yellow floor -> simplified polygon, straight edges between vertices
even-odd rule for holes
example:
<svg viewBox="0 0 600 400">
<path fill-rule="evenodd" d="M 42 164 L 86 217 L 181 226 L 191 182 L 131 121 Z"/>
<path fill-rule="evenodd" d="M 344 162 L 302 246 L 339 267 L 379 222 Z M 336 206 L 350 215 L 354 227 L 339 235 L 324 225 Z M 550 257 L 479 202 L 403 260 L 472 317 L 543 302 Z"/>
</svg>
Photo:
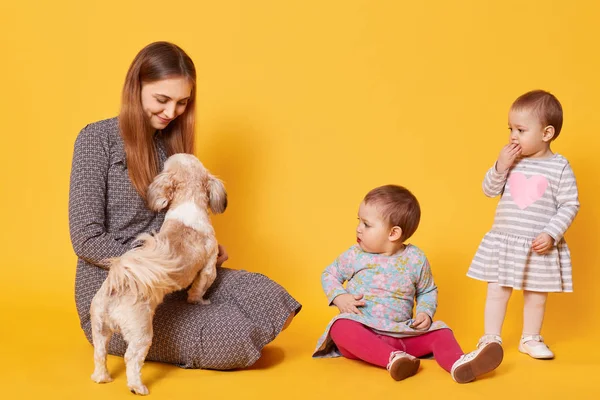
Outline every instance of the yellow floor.
<svg viewBox="0 0 600 400">
<path fill-rule="evenodd" d="M 260 361 L 252 369 L 230 372 L 181 369 L 171 365 L 148 363 L 143 367 L 143 377 L 153 399 L 288 399 L 401 399 L 403 395 L 413 398 L 506 399 L 600 399 L 600 350 L 590 347 L 591 338 L 549 343 L 558 356 L 554 361 L 537 361 L 517 352 L 515 339 L 505 341 L 505 360 L 497 371 L 471 384 L 458 385 L 432 360 L 423 360 L 418 374 L 403 382 L 394 382 L 384 370 L 361 363 L 344 359 L 311 359 L 311 351 L 323 327 L 312 322 L 309 310 L 303 310 L 291 326 L 266 348 Z M 88 344 L 79 328 L 74 307 L 51 308 L 48 299 L 40 299 L 38 310 L 13 308 L 5 302 L 1 309 L 3 322 L 0 334 L 1 378 L 0 399 L 129 399 L 136 398 L 127 390 L 123 359 L 110 356 L 108 367 L 116 380 L 109 384 L 98 385 L 89 380 L 92 369 L 92 347 Z"/>
</svg>

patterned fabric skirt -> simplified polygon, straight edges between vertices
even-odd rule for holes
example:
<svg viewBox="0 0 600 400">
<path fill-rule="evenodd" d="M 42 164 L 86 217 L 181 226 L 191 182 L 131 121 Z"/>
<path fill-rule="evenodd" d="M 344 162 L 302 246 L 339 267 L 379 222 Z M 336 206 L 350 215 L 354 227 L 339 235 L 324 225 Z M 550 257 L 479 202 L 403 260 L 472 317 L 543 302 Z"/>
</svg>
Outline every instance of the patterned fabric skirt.
<svg viewBox="0 0 600 400">
<path fill-rule="evenodd" d="M 278 335 L 289 316 L 300 311 L 301 306 L 283 287 L 261 274 L 225 268 L 218 268 L 217 278 L 205 296 L 211 301 L 211 305 L 194 305 L 186 303 L 187 292 L 183 290 L 168 295 L 156 311 L 153 322 L 153 343 L 145 360 L 176 364 L 184 368 L 197 368 L 223 370 L 249 367 L 259 359 L 262 349 Z M 76 302 L 81 325 L 88 340 L 92 344 L 90 314 L 90 306 L 92 299 L 106 278 L 107 271 L 80 260 L 77 267 L 76 284 Z M 115 333 L 109 344 L 109 354 L 124 356 L 127 345 L 120 334 Z"/>
<path fill-rule="evenodd" d="M 515 289 L 542 292 L 573 292 L 572 272 L 570 252 L 566 242 L 563 238 L 548 254 L 540 255 L 531 249 L 533 239 L 497 231 L 490 231 L 484 237 L 476 253 L 466 276 L 489 282 L 496 282 L 502 286 L 511 287 Z"/>
</svg>

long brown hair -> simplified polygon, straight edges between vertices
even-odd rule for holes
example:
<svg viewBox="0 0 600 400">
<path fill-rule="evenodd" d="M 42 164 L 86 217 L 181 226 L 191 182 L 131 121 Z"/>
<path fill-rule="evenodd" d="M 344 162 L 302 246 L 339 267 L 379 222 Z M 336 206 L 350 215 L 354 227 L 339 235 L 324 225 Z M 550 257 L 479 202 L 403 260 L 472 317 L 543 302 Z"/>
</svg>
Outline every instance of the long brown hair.
<svg viewBox="0 0 600 400">
<path fill-rule="evenodd" d="M 124 143 L 129 176 L 133 185 L 142 198 L 146 200 L 147 187 L 158 173 L 158 164 L 157 151 L 154 145 L 153 137 L 147 133 L 151 127 L 144 115 L 141 102 L 141 87 L 143 83 L 149 83 L 172 77 L 183 77 L 188 79 L 192 85 L 192 91 L 184 113 L 171 122 L 162 132 L 164 138 L 168 155 L 179 153 L 194 153 L 194 146 L 196 75 L 195 67 L 190 57 L 177 45 L 167 42 L 155 42 L 148 45 L 139 52 L 134 59 L 127 73 L 122 94 L 122 103 L 119 119 L 120 130 Z"/>
</svg>

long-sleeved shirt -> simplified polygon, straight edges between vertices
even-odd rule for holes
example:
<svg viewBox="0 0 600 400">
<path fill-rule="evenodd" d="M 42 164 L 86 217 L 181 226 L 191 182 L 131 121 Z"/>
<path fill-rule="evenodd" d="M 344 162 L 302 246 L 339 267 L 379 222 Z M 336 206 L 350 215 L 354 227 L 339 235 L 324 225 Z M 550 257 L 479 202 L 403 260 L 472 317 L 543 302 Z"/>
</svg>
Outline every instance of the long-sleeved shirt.
<svg viewBox="0 0 600 400">
<path fill-rule="evenodd" d="M 418 331 L 410 327 L 413 321 L 413 309 L 416 301 L 416 313 L 425 313 L 433 320 L 437 306 L 437 288 L 434 282 L 429 263 L 424 253 L 417 247 L 409 244 L 399 253 L 389 256 L 363 252 L 358 244 L 353 246 L 337 258 L 322 274 L 322 285 L 330 305 L 338 295 L 348 293 L 355 295 L 362 294 L 366 305 L 359 308 L 362 315 L 342 313 L 334 317 L 319 340 L 313 357 L 325 357 L 340 356 L 329 335 L 330 326 L 338 319 L 343 318 L 355 320 L 381 333 L 393 336 L 412 336 L 447 327 L 442 321 L 435 321 L 428 331 Z M 346 288 L 342 285 L 347 282 Z"/>
<path fill-rule="evenodd" d="M 97 266 L 106 266 L 106 259 L 120 256 L 130 249 L 134 244 L 135 237 L 141 233 L 159 230 L 164 219 L 164 212 L 156 213 L 148 209 L 143 200 L 133 188 L 128 175 L 124 145 L 119 133 L 119 127 L 117 117 L 89 125 L 82 130 L 75 143 L 72 165 L 69 200 L 69 221 L 71 240 L 75 252 L 79 258 Z M 166 152 L 159 135 L 155 135 L 155 141 L 161 168 L 166 158 Z"/>
<path fill-rule="evenodd" d="M 567 160 L 561 154 L 554 154 L 551 158 L 543 159 L 523 158 L 510 170 L 502 174 L 498 172 L 494 165 L 487 173 L 483 182 L 483 191 L 488 197 L 502 196 L 498 204 L 492 230 L 533 238 L 544 231 L 554 238 L 555 242 L 559 242 L 574 219 L 579 209 L 578 191 L 574 174 Z"/>
</svg>

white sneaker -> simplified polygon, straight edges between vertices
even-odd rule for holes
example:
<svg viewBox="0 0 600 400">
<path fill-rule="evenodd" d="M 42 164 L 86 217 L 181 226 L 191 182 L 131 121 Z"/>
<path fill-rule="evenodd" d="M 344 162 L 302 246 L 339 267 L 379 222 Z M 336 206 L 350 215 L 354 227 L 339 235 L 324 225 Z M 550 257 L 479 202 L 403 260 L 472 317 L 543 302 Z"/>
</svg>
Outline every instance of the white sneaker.
<svg viewBox="0 0 600 400">
<path fill-rule="evenodd" d="M 554 354 L 544 342 L 541 335 L 529 335 L 525 336 L 522 336 L 520 341 L 519 348 L 519 352 L 527 354 L 533 358 L 538 359 L 550 359 L 554 358 Z M 538 342 L 538 345 L 532 345 L 527 343 L 531 341 Z"/>
<path fill-rule="evenodd" d="M 477 349 L 469 353 L 463 355 L 453 364 L 451 371 L 452 378 L 458 383 L 467 383 L 476 379 L 477 377 L 490 372 L 497 368 L 501 364 L 503 357 L 503 350 L 501 344 L 497 341 L 482 342 L 481 339 Z"/>
<path fill-rule="evenodd" d="M 415 375 L 418 370 L 420 363 L 419 359 L 413 356 L 402 351 L 397 351 L 390 353 L 389 363 L 386 368 L 389 372 L 391 376 L 394 380 L 399 381 L 407 378 L 411 376 Z"/>
</svg>

